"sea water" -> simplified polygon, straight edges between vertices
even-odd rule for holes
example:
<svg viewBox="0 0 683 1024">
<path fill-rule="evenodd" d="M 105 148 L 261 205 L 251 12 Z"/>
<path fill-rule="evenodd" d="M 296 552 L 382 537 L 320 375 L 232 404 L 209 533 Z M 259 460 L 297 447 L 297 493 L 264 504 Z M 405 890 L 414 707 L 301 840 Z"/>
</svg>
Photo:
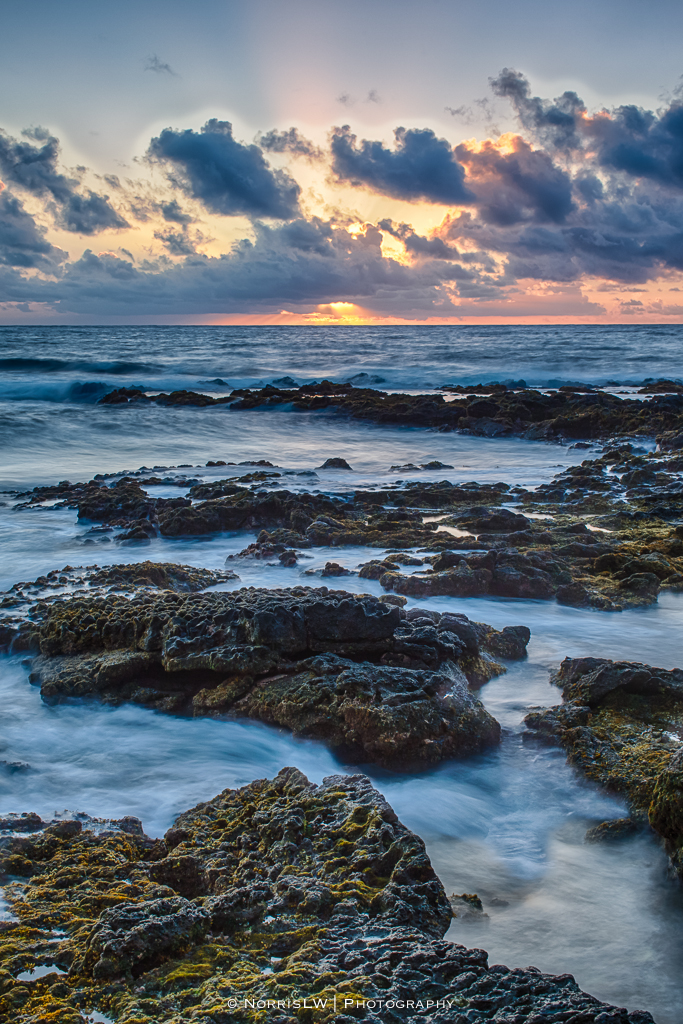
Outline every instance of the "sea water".
<svg viewBox="0 0 683 1024">
<path fill-rule="evenodd" d="M 324 746 L 254 722 L 169 716 L 133 705 L 111 708 L 90 700 L 47 706 L 28 682 L 28 667 L 20 656 L 0 658 L 3 722 L 0 747 L 0 813 L 35 810 L 46 818 L 66 810 L 100 816 L 139 815 L 148 834 L 161 835 L 179 812 L 220 792 L 295 764 L 315 782 L 332 773 L 366 771 L 406 824 L 420 834 L 449 893 L 478 892 L 488 916 L 478 923 L 453 921 L 450 938 L 488 949 L 491 961 L 575 975 L 581 987 L 617 1005 L 649 1009 L 659 1024 L 679 1024 L 683 991 L 683 906 L 660 846 L 649 836 L 603 846 L 584 843 L 586 827 L 627 812 L 624 805 L 573 773 L 560 750 L 524 742 L 522 721 L 530 706 L 557 704 L 560 694 L 548 681 L 562 657 L 586 654 L 643 661 L 669 668 L 679 665 L 683 596 L 666 595 L 653 608 L 607 613 L 536 601 L 439 598 L 421 603 L 442 611 L 455 610 L 498 627 L 524 623 L 533 631 L 528 658 L 482 688 L 480 697 L 504 728 L 500 749 L 418 773 L 404 774 L 341 762 Z M 371 386 L 425 391 L 443 384 L 519 378 L 540 386 L 575 381 L 641 380 L 646 376 L 680 377 L 681 328 L 268 328 L 0 328 L 0 441 L 4 450 L 0 478 L 5 488 L 90 478 L 94 473 L 161 467 L 154 475 L 184 476 L 209 480 L 247 471 L 244 467 L 205 467 L 206 461 L 270 460 L 283 475 L 272 486 L 341 494 L 354 487 L 384 487 L 398 480 L 504 481 L 533 487 L 594 452 L 516 439 L 483 439 L 410 428 L 381 428 L 328 413 L 98 406 L 95 401 L 111 387 L 135 384 L 152 390 L 184 387 L 227 395 L 232 386 L 293 379 L 297 384 L 325 377 Z M 193 539 L 155 539 L 147 546 L 123 546 L 77 522 L 74 509 L 18 509 L 13 494 L 0 495 L 1 588 L 70 565 L 110 564 L 148 559 L 220 568 L 255 538 L 245 532 Z M 382 593 L 378 583 L 352 576 L 331 581 L 301 574 L 332 559 L 351 569 L 382 550 L 353 547 L 311 550 L 294 568 L 232 558 L 228 563 L 241 577 L 221 588 L 325 583 L 351 591 Z M 454 468 L 404 473 L 391 468 L 435 459 Z M 328 456 L 344 456 L 354 472 L 319 469 Z M 150 493 L 180 495 L 185 488 L 167 485 Z"/>
</svg>

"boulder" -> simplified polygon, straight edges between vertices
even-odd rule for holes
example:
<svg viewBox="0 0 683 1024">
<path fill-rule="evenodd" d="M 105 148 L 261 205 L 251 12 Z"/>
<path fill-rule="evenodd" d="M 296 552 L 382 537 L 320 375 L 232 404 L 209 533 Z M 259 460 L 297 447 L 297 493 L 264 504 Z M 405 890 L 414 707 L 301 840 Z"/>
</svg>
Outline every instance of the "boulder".
<svg viewBox="0 0 683 1024">
<path fill-rule="evenodd" d="M 392 808 L 363 775 L 335 775 L 314 786 L 295 768 L 285 768 L 274 780 L 261 779 L 238 790 L 228 790 L 180 815 L 163 841 L 153 842 L 143 835 L 87 831 L 64 845 L 55 839 L 48 850 L 38 836 L 22 840 L 30 857 L 40 857 L 41 884 L 26 885 L 13 901 L 19 925 L 0 949 L 0 1016 L 5 1020 L 27 1019 L 76 1022 L 83 1007 L 105 1006 L 107 1014 L 120 1019 L 158 1021 L 171 1017 L 226 1022 L 248 1018 L 252 1004 L 285 1001 L 287 1019 L 297 1024 L 311 1023 L 310 997 L 318 999 L 321 1018 L 344 1022 L 368 1017 L 379 1024 L 396 1024 L 398 1010 L 386 1002 L 406 1003 L 398 1009 L 405 1024 L 423 1024 L 425 1017 L 454 1024 L 478 1024 L 492 1019 L 522 1021 L 579 1020 L 585 1024 L 653 1024 L 648 1012 L 614 1008 L 581 991 L 571 975 L 544 975 L 537 970 L 489 966 L 486 953 L 444 940 L 454 912 L 484 917 L 482 901 L 471 893 L 448 899 L 419 838 L 401 823 Z M 69 970 L 67 984 L 15 982 L 17 965 L 43 962 L 48 948 L 51 962 Z M 206 891 L 189 899 L 181 893 L 187 875 L 161 868 L 165 861 L 195 865 Z M 13 855 L 0 851 L 3 869 Z M 309 992 L 309 1006 L 302 1005 L 303 987 Z M 54 883 L 69 878 L 68 890 Z"/>
<path fill-rule="evenodd" d="M 43 697 L 50 702 L 94 694 L 110 703 L 132 701 L 167 711 L 214 715 L 242 715 L 290 728 L 296 735 L 314 736 L 357 757 L 389 763 L 432 761 L 473 752 L 499 740 L 499 727 L 467 689 L 467 683 L 477 686 L 506 669 L 495 658 L 523 658 L 530 631 L 521 625 L 498 630 L 462 616 L 415 609 L 406 614 L 399 604 L 322 588 L 295 587 L 289 590 L 243 590 L 202 594 L 146 593 L 130 601 L 112 594 L 104 599 L 62 602 L 47 608 L 38 633 L 41 653 L 33 662 L 31 681 L 40 684 Z"/>
</svg>

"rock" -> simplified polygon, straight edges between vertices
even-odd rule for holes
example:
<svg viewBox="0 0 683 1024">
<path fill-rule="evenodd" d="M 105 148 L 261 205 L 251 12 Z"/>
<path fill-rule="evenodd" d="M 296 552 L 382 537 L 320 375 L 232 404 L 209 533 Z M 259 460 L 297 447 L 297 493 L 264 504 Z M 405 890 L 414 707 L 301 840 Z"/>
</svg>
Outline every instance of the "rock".
<svg viewBox="0 0 683 1024">
<path fill-rule="evenodd" d="M 352 575 L 352 572 L 336 562 L 327 562 L 321 572 L 321 577 L 335 577 Z"/>
<path fill-rule="evenodd" d="M 39 631 L 40 655 L 34 661 L 30 678 L 49 701 L 95 694 L 110 703 L 132 701 L 174 712 L 244 715 L 290 728 L 296 735 L 315 736 L 360 758 L 384 761 L 434 761 L 475 751 L 498 741 L 499 727 L 467 689 L 505 671 L 495 658 L 523 658 L 530 633 L 525 627 L 507 627 L 501 631 L 459 616 L 414 609 L 406 615 L 398 604 L 363 595 L 296 587 L 289 590 L 246 590 L 189 595 L 147 593 L 130 601 L 113 595 L 101 600 L 61 602 L 47 608 Z"/>
<path fill-rule="evenodd" d="M 566 701 L 579 702 L 594 708 L 613 691 L 622 690 L 626 693 L 650 696 L 665 695 L 683 700 L 683 669 L 661 670 L 640 663 L 624 662 L 615 662 L 608 659 L 592 658 L 566 659 L 550 681 L 562 689 L 563 696 Z"/>
<path fill-rule="evenodd" d="M 652 597 L 656 597 L 659 592 L 661 584 L 657 575 L 653 573 L 637 573 L 627 577 L 621 581 L 619 585 L 621 589 L 632 591 L 645 597 L 649 604 Z"/>
<path fill-rule="evenodd" d="M 87 579 L 90 587 L 115 587 L 119 589 L 133 589 L 137 591 L 144 586 L 179 593 L 200 591 L 220 583 L 239 578 L 235 573 L 227 570 L 217 571 L 171 563 L 146 562 L 108 566 L 88 574 Z"/>
<path fill-rule="evenodd" d="M 386 560 L 372 560 L 369 562 L 363 563 L 359 572 L 359 577 L 365 579 L 377 580 L 395 567 Z"/>
<path fill-rule="evenodd" d="M 494 633 L 488 637 L 487 647 L 494 655 L 514 660 L 519 660 L 527 656 L 526 648 L 530 640 L 530 630 L 525 625 L 503 627 L 502 631 Z"/>
<path fill-rule="evenodd" d="M 570 584 L 562 585 L 557 589 L 556 596 L 558 603 L 577 607 L 585 607 L 590 603 L 589 594 L 585 587 L 581 584 L 577 582 Z"/>
<path fill-rule="evenodd" d="M 500 742 L 500 727 L 468 689 L 464 674 L 455 679 L 448 675 L 393 666 L 358 665 L 326 654 L 301 663 L 296 674 L 263 681 L 234 706 L 233 712 L 287 727 L 300 736 L 324 738 L 330 746 L 348 756 L 403 767 L 414 762 L 437 762 L 450 757 L 470 755 Z"/>
<path fill-rule="evenodd" d="M 683 878 L 683 820 L 680 814 L 683 795 L 683 756 L 679 739 L 683 725 L 683 669 L 665 670 L 642 664 L 587 657 L 576 659 L 565 659 L 552 681 L 562 688 L 565 704 L 531 712 L 524 721 L 536 735 L 559 742 L 567 752 L 570 762 L 590 778 L 627 799 L 633 821 L 640 823 L 649 816 L 650 824 L 663 839 L 674 866 Z M 612 826 L 606 823 L 587 838 L 609 837 Z"/>
<path fill-rule="evenodd" d="M 533 563 L 527 556 L 519 555 L 515 552 L 498 552 L 491 550 L 484 553 L 465 556 L 457 552 L 444 551 L 434 560 L 432 570 L 424 573 L 419 572 L 406 576 L 399 576 L 390 562 L 369 563 L 364 570 L 370 578 L 379 578 L 383 587 L 408 596 L 421 597 L 433 596 L 480 597 L 487 595 L 548 600 L 555 596 L 556 588 L 550 573 Z M 380 566 L 388 565 L 387 573 L 379 573 Z"/>
<path fill-rule="evenodd" d="M 351 470 L 352 468 L 345 459 L 338 457 L 333 457 L 326 460 L 320 468 L 323 469 L 336 469 Z"/>
<path fill-rule="evenodd" d="M 20 815 L 18 814 L 12 814 L 0 819 L 0 831 L 27 832 L 27 833 L 39 831 L 46 827 L 46 823 L 34 812 L 26 812 Z"/>
<path fill-rule="evenodd" d="M 181 954 L 190 946 L 203 940 L 210 927 L 210 915 L 202 908 L 181 897 L 173 897 L 134 903 L 124 903 L 103 911 L 91 932 L 84 962 L 85 970 L 89 967 L 94 981 L 106 981 L 111 978 L 140 973 L 140 968 L 147 968 L 166 959 L 174 954 Z"/>
<path fill-rule="evenodd" d="M 406 596 L 419 597 L 437 596 L 480 597 L 489 593 L 492 577 L 491 571 L 485 569 L 473 570 L 463 561 L 455 568 L 429 574 L 417 573 L 407 576 L 390 571 L 380 577 L 381 586 Z"/>
<path fill-rule="evenodd" d="M 534 968 L 510 970 L 500 964 L 489 968 L 487 953 L 443 940 L 454 911 L 419 839 L 399 821 L 394 811 L 364 776 L 332 776 L 316 787 L 294 768 L 286 768 L 274 780 L 260 780 L 238 790 L 227 790 L 181 815 L 163 841 L 155 844 L 142 835 L 85 832 L 68 843 L 44 847 L 39 836 L 23 839 L 26 854 L 40 859 L 41 884 L 28 885 L 12 900 L 20 922 L 0 951 L 0 1016 L 14 1021 L 18 1002 L 26 1019 L 78 1022 L 80 1007 L 103 1006 L 113 1019 L 148 1021 L 195 1018 L 223 1022 L 246 1019 L 251 1011 L 238 1001 L 281 1000 L 289 1005 L 284 1018 L 273 1005 L 273 1019 L 307 1024 L 312 1010 L 295 1004 L 303 989 L 327 1002 L 323 1018 L 343 1022 L 359 1019 L 395 1024 L 396 1010 L 385 1005 L 389 993 L 406 1024 L 423 1024 L 426 1014 L 435 1021 L 472 1024 L 493 1019 L 529 1021 L 578 1019 L 584 1024 L 653 1024 L 649 1013 L 613 1008 L 582 992 L 570 975 L 543 975 Z M 56 929 L 69 931 L 67 940 L 49 945 L 51 961 L 68 970 L 68 984 L 16 984 L 16 964 L 36 963 Z M 206 892 L 189 899 L 180 893 L 186 876 L 160 867 L 167 860 L 194 864 Z M 458 909 L 481 915 L 479 898 L 466 893 L 456 899 Z M 169 879 L 163 885 L 153 879 L 160 873 Z"/>
<path fill-rule="evenodd" d="M 518 514 L 503 508 L 493 509 L 484 506 L 472 508 L 468 516 L 461 520 L 462 525 L 476 534 L 486 532 L 510 532 L 527 529 L 531 525 L 528 518 L 522 514 Z"/>
<path fill-rule="evenodd" d="M 421 565 L 425 562 L 423 559 L 412 555 L 406 552 L 395 552 L 386 556 L 384 561 L 390 565 Z"/>
<path fill-rule="evenodd" d="M 666 766 L 656 779 L 648 812 L 650 824 L 664 839 L 673 863 L 679 874 L 683 878 L 683 747 L 673 755 Z"/>
<path fill-rule="evenodd" d="M 592 828 L 588 829 L 585 835 L 585 841 L 590 843 L 609 842 L 619 841 L 626 838 L 629 838 L 641 831 L 642 827 L 638 822 L 634 821 L 630 818 L 620 818 L 607 820 Z"/>
<path fill-rule="evenodd" d="M 44 829 L 45 835 L 51 835 L 63 840 L 68 840 L 72 839 L 80 834 L 82 830 L 82 825 L 80 821 L 76 820 L 65 820 L 51 824 Z"/>
<path fill-rule="evenodd" d="M 449 898 L 449 902 L 453 913 L 453 917 L 461 921 L 482 923 L 488 916 L 484 911 L 482 902 L 478 895 L 465 893 L 460 895 L 452 894 Z"/>
</svg>

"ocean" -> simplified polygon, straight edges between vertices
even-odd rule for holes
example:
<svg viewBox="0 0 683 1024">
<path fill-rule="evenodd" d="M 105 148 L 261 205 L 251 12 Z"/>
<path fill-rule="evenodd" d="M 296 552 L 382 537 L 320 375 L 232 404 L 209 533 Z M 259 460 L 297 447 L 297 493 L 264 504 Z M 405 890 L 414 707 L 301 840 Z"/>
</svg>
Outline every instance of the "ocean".
<svg viewBox="0 0 683 1024">
<path fill-rule="evenodd" d="M 598 451 L 514 438 L 485 438 L 406 427 L 381 427 L 323 412 L 299 413 L 283 407 L 269 411 L 100 405 L 96 401 L 114 387 L 135 386 L 152 391 L 184 388 L 224 395 L 237 386 L 328 379 L 388 390 L 430 391 L 444 384 L 523 380 L 539 388 L 579 382 L 623 386 L 651 378 L 683 377 L 683 325 L 640 327 L 104 327 L 0 328 L 0 544 L 0 588 L 64 567 L 152 560 L 217 568 L 254 539 L 253 534 L 234 533 L 191 539 L 154 538 L 148 546 L 120 545 L 77 520 L 74 509 L 18 509 L 14 491 L 63 480 L 87 480 L 97 473 L 135 472 L 142 467 L 211 481 L 243 470 L 206 466 L 207 462 L 271 461 L 283 475 L 279 487 L 337 493 L 398 479 L 394 467 L 436 460 L 453 468 L 421 472 L 420 480 L 497 481 L 534 487 Z M 499 750 L 422 772 L 402 774 L 363 766 L 406 824 L 421 835 L 448 892 L 475 892 L 499 904 L 482 925 L 454 922 L 449 937 L 488 949 L 491 961 L 575 975 L 581 987 L 612 1003 L 651 1010 L 658 1024 L 679 1024 L 683 990 L 683 897 L 667 875 L 667 860 L 655 840 L 642 835 L 613 846 L 584 844 L 586 827 L 625 814 L 625 805 L 575 775 L 558 750 L 523 743 L 522 719 L 530 706 L 557 704 L 559 691 L 549 685 L 549 674 L 565 656 L 594 655 L 679 667 L 683 596 L 668 592 L 655 606 L 613 614 L 526 600 L 436 598 L 430 607 L 460 611 L 498 627 L 523 623 L 533 632 L 528 658 L 485 686 L 480 697 L 505 730 Z M 359 770 L 336 759 L 325 746 L 252 722 L 169 716 L 132 705 L 113 708 L 86 701 L 47 706 L 28 682 L 28 668 L 21 656 L 1 656 L 0 661 L 3 719 L 0 747 L 0 813 L 81 811 L 98 816 L 138 815 L 150 835 L 162 834 L 180 811 L 228 786 L 237 786 L 293 763 L 315 781 L 335 772 Z M 314 548 L 301 566 L 239 565 L 240 579 L 224 587 L 295 585 L 303 569 L 320 567 L 331 558 L 350 568 L 379 555 L 376 548 Z M 340 583 L 348 590 L 381 594 L 379 583 L 351 576 Z M 354 473 L 320 467 L 333 455 L 347 459 Z M 172 485 L 151 486 L 160 497 L 185 493 Z"/>
</svg>

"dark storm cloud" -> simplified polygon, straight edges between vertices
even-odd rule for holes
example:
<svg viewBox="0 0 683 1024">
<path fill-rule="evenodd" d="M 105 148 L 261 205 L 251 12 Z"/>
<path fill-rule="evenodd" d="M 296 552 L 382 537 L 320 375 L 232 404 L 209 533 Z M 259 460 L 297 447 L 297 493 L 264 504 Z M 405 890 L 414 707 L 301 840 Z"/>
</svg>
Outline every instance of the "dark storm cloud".
<svg viewBox="0 0 683 1024">
<path fill-rule="evenodd" d="M 0 264 L 26 269 L 37 268 L 44 270 L 54 270 L 57 264 L 65 258 L 67 254 L 51 245 L 46 239 L 44 230 L 38 227 L 33 218 L 24 208 L 20 201 L 5 190 L 0 193 Z"/>
<path fill-rule="evenodd" d="M 257 143 L 262 149 L 271 152 L 282 153 L 286 152 L 312 160 L 323 159 L 323 151 L 312 142 L 301 135 L 297 128 L 293 127 L 280 132 L 274 129 L 257 137 Z"/>
<path fill-rule="evenodd" d="M 485 222 L 502 225 L 511 225 L 531 219 L 559 223 L 564 222 L 572 209 L 572 184 L 569 174 L 556 166 L 547 153 L 533 149 L 521 139 L 517 139 L 515 152 L 502 152 L 491 143 L 485 143 L 480 150 L 473 151 L 463 144 L 455 148 L 455 154 L 467 172 L 467 184 L 476 196 L 476 203 Z"/>
<path fill-rule="evenodd" d="M 474 213 L 465 213 L 449 221 L 441 234 L 446 242 L 461 246 L 468 243 L 505 260 L 508 279 L 530 278 L 563 282 L 577 280 L 587 275 L 625 283 L 643 283 L 658 277 L 664 269 L 683 270 L 683 200 L 671 195 L 663 196 L 659 190 L 638 187 L 625 195 L 622 189 L 607 189 L 604 196 L 584 205 L 577 205 L 562 224 L 524 224 L 504 225 L 485 221 Z"/>
<path fill-rule="evenodd" d="M 194 254 L 175 264 L 163 259 L 156 265 L 136 267 L 132 262 L 107 253 L 98 255 L 88 250 L 79 260 L 70 264 L 60 282 L 35 282 L 31 293 L 35 300 L 56 304 L 59 310 L 107 315 L 253 312 L 276 311 L 291 304 L 315 305 L 345 300 L 384 310 L 413 308 L 442 312 L 455 310 L 450 295 L 443 290 L 444 283 L 457 285 L 462 271 L 440 261 L 430 261 L 411 267 L 381 255 L 382 233 L 370 225 L 358 236 L 316 218 L 307 221 L 302 219 L 273 228 L 259 223 L 254 241 L 243 240 L 229 253 L 217 258 Z"/>
<path fill-rule="evenodd" d="M 552 101 L 531 96 L 530 84 L 524 75 L 510 68 L 505 68 L 496 78 L 490 80 L 491 87 L 496 95 L 510 100 L 524 128 L 532 132 L 545 144 L 560 149 L 572 149 L 580 146 L 581 141 L 577 131 L 577 119 L 587 110 L 575 92 L 567 91 L 560 97 Z"/>
<path fill-rule="evenodd" d="M 0 129 L 0 172 L 5 180 L 36 196 L 49 197 L 51 209 L 59 226 L 74 233 L 92 235 L 105 230 L 125 228 L 129 225 L 111 206 L 108 196 L 98 194 L 86 188 L 81 188 L 79 179 L 65 176 L 58 170 L 59 152 L 59 141 L 42 128 L 25 133 L 27 141 L 18 141 Z"/>
<path fill-rule="evenodd" d="M 331 137 L 332 169 L 338 181 L 366 187 L 385 195 L 408 201 L 425 200 L 429 202 L 453 205 L 471 202 L 474 197 L 464 184 L 464 170 L 457 161 L 448 142 L 438 138 L 431 129 L 412 129 L 396 128 L 395 133 L 395 149 L 389 149 L 380 141 L 358 140 L 348 126 L 334 129 Z"/>
<path fill-rule="evenodd" d="M 173 199 L 168 202 L 160 205 L 160 210 L 165 221 L 185 225 L 190 223 L 194 220 L 190 215 L 183 211 L 176 199 Z"/>
<path fill-rule="evenodd" d="M 683 103 L 676 101 L 658 115 L 632 105 L 620 107 L 611 112 L 610 116 L 597 115 L 587 120 L 584 126 L 584 131 L 592 142 L 598 145 L 598 163 L 604 168 L 620 171 L 637 178 L 645 178 L 678 188 L 683 188 Z"/>
<path fill-rule="evenodd" d="M 165 129 L 151 141 L 147 156 L 152 159 L 172 166 L 171 179 L 174 185 L 202 202 L 207 209 L 218 214 L 289 219 L 297 215 L 300 189 L 296 182 L 283 171 L 272 169 L 265 160 L 260 148 L 255 145 L 243 145 L 234 139 L 230 122 L 211 119 L 198 131 Z"/>
<path fill-rule="evenodd" d="M 510 100 L 524 129 L 549 148 L 567 151 L 584 150 L 589 161 L 608 171 L 620 171 L 634 178 L 644 178 L 679 188 L 683 187 L 683 101 L 676 96 L 668 106 L 656 113 L 634 105 L 625 105 L 588 115 L 584 102 L 572 91 L 552 101 L 531 95 L 530 83 L 522 73 L 506 68 L 491 83 L 494 93 Z"/>
</svg>

